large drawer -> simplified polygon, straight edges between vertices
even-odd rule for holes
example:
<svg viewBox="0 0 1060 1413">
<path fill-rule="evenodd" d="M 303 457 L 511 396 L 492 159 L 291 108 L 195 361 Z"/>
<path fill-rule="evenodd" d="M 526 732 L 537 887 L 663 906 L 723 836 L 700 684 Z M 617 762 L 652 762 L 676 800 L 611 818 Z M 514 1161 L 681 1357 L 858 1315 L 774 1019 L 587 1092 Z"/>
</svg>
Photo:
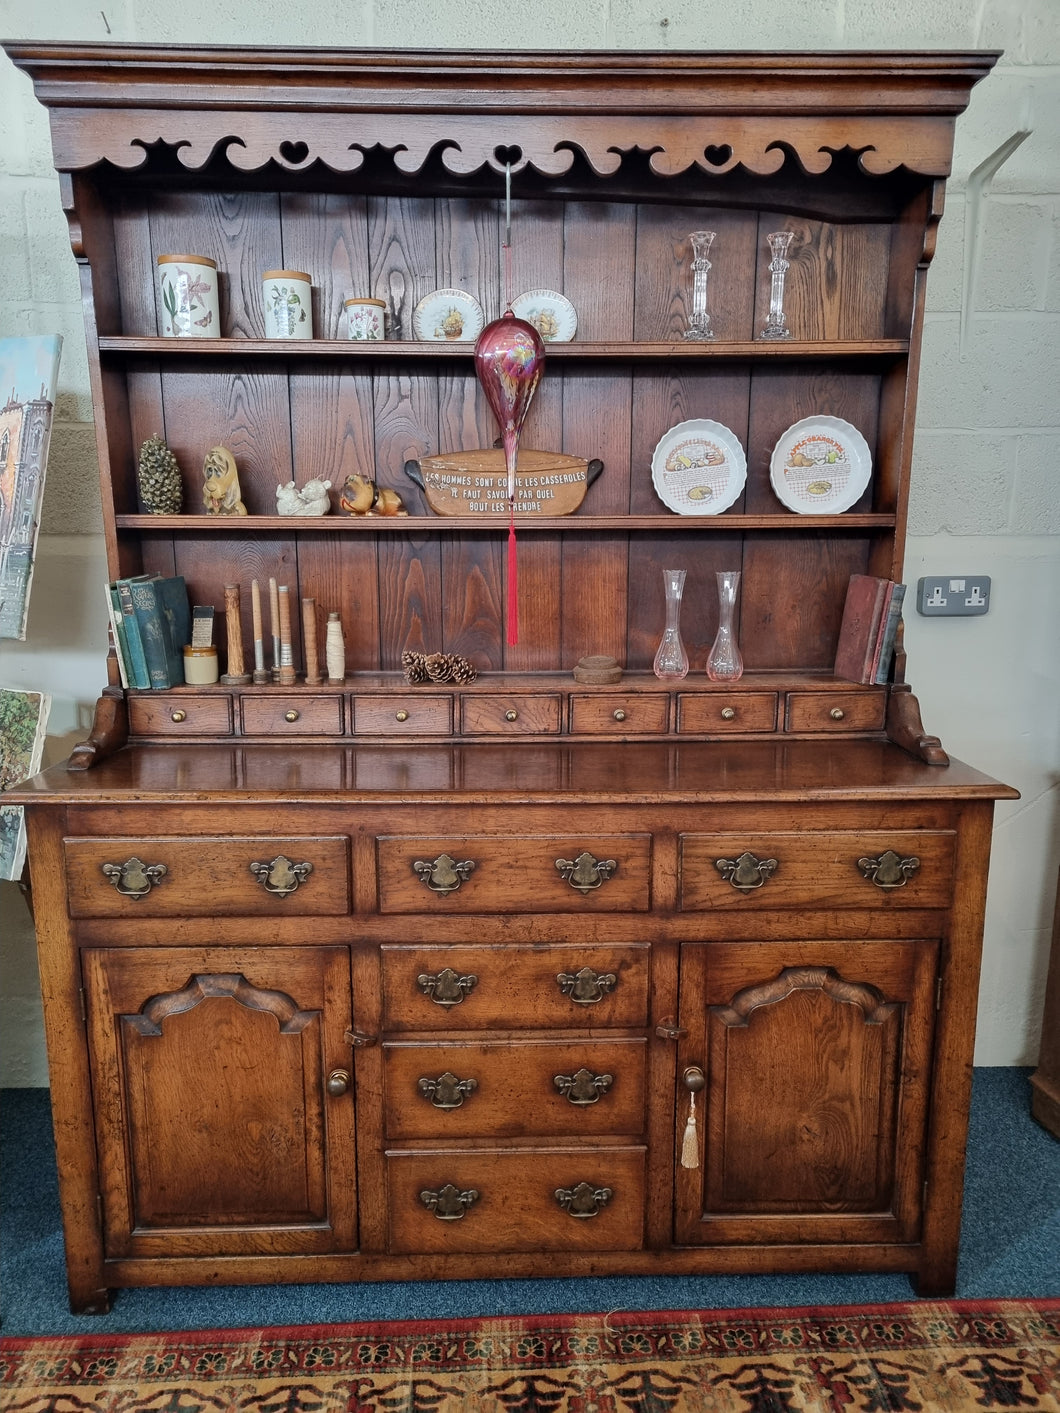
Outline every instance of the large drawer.
<svg viewBox="0 0 1060 1413">
<path fill-rule="evenodd" d="M 531 1135 L 582 1136 L 608 1134 L 640 1137 L 644 1124 L 646 1061 L 646 1040 L 631 1038 L 458 1042 L 386 1041 L 383 1046 L 386 1137 L 391 1142 L 488 1136 L 494 1139 L 525 1137 Z"/>
<path fill-rule="evenodd" d="M 647 911 L 650 899 L 649 876 L 651 835 L 645 834 L 575 836 L 552 834 L 529 836 L 381 836 L 376 839 L 381 913 L 443 912 L 447 913 L 593 911 Z"/>
<path fill-rule="evenodd" d="M 390 1250 L 395 1253 L 426 1253 L 636 1250 L 643 1244 L 645 1197 L 645 1151 L 639 1147 L 612 1147 L 420 1152 L 389 1152 L 386 1157 Z"/>
<path fill-rule="evenodd" d="M 342 915 L 349 910 L 348 844 L 346 838 L 294 837 L 224 837 L 190 838 L 144 837 L 64 840 L 69 906 L 72 917 L 258 915 Z"/>
<path fill-rule="evenodd" d="M 686 910 L 744 907 L 787 908 L 945 907 L 952 896 L 955 836 L 951 831 L 876 831 L 861 830 L 755 834 L 686 834 L 679 837 L 679 906 Z"/>
<path fill-rule="evenodd" d="M 384 945 L 381 949 L 384 1031 L 414 1031 L 561 1028 L 580 1029 L 646 1025 L 648 1016 L 649 945 L 645 943 L 613 944 L 504 944 L 486 945 Z"/>
</svg>

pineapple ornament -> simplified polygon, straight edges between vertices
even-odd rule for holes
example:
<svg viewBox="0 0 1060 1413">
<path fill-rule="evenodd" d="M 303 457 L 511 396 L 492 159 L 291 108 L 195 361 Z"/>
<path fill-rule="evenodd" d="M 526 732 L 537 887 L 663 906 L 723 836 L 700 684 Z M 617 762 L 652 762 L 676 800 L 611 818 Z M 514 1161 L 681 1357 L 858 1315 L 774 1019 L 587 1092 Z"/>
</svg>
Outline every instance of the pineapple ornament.
<svg viewBox="0 0 1060 1413">
<path fill-rule="evenodd" d="M 183 503 L 183 484 L 180 469 L 174 454 L 161 437 L 156 434 L 145 440 L 140 449 L 137 475 L 139 495 L 144 509 L 147 513 L 160 515 L 181 513 Z"/>
</svg>

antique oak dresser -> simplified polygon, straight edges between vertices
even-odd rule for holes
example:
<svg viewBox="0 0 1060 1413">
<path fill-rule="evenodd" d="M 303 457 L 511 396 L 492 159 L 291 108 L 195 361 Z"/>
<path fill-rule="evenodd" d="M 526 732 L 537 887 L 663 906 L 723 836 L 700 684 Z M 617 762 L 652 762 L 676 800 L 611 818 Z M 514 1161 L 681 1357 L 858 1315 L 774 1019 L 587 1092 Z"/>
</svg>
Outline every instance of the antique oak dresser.
<svg viewBox="0 0 1060 1413">
<path fill-rule="evenodd" d="M 26 807 L 71 1299 L 75 1311 L 105 1311 L 114 1288 L 136 1285 L 597 1274 L 907 1271 L 922 1294 L 953 1291 L 992 806 L 1016 793 L 955 760 L 922 728 L 900 641 L 888 680 L 864 686 L 832 672 L 850 576 L 901 580 L 925 291 L 957 118 L 996 54 L 453 53 L 9 44 L 46 108 L 84 301 L 110 576 L 184 575 L 193 603 L 224 608 L 226 585 L 239 584 L 247 643 L 253 579 L 342 616 L 345 677 L 306 683 L 299 611 L 292 616 L 296 681 L 123 690 L 113 652 L 90 741 L 16 793 Z M 604 463 L 576 512 L 518 518 L 518 642 L 506 641 L 506 517 L 434 514 L 404 463 L 493 444 L 498 429 L 476 380 L 471 341 L 414 337 L 409 315 L 434 290 L 469 292 L 491 319 L 504 309 L 507 182 L 511 182 L 511 288 L 560 292 L 577 312 L 576 336 L 550 344 L 524 444 Z M 772 450 L 789 427 L 817 416 L 856 426 L 872 456 L 868 486 L 850 509 L 796 514 L 771 489 Z M 668 430 L 696 418 L 721 423 L 746 450 L 746 485 L 724 514 L 676 514 L 653 489 L 653 452 Z M 217 261 L 222 297 L 215 337 L 163 339 L 154 277 L 159 254 L 196 251 Z M 276 485 L 361 474 L 401 493 L 408 516 L 278 516 Z M 260 277 L 271 268 L 311 275 L 315 338 L 265 339 Z M 740 569 L 741 679 L 715 683 L 705 675 L 721 569 Z M 149 515 L 137 499 L 137 449 L 162 434 L 186 480 L 183 512 Z M 692 665 L 683 681 L 661 682 L 651 670 L 663 623 L 662 567 L 687 570 L 681 625 Z M 203 454 L 220 443 L 235 454 L 247 516 L 208 515 L 201 505 Z M 689 233 L 715 231 L 707 292 L 713 339 L 690 342 Z M 460 654 L 479 670 L 475 681 L 410 685 L 401 669 L 405 651 Z M 760 338 L 774 291 L 767 234 L 792 232 L 783 296 L 790 337 Z M 384 341 L 346 338 L 342 299 L 352 292 L 388 302 Z M 571 671 L 586 655 L 616 658 L 620 680 L 584 684 Z"/>
</svg>

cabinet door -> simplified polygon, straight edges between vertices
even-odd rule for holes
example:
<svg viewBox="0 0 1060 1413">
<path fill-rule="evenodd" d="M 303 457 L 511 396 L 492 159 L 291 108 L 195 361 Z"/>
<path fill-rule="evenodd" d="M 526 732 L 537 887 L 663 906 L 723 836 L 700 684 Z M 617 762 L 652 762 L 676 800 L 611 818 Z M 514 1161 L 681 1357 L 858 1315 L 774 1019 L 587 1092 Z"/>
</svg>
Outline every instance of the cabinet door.
<svg viewBox="0 0 1060 1413">
<path fill-rule="evenodd" d="M 687 944 L 682 948 L 680 1017 L 687 1034 L 679 1049 L 675 1239 L 681 1244 L 784 1244 L 911 1242 L 919 1235 L 937 942 L 936 941 Z M 696 1167 L 682 1166 L 692 1097 L 683 1080 L 690 1066 L 702 1068 L 707 1083 L 696 1097 Z"/>
<path fill-rule="evenodd" d="M 316 1253 L 353 1249 L 357 1236 L 352 1085 L 340 1090 L 352 1055 L 343 1033 L 351 1024 L 350 964 L 344 948 L 157 948 L 87 949 L 83 956 L 107 1256 Z"/>
</svg>

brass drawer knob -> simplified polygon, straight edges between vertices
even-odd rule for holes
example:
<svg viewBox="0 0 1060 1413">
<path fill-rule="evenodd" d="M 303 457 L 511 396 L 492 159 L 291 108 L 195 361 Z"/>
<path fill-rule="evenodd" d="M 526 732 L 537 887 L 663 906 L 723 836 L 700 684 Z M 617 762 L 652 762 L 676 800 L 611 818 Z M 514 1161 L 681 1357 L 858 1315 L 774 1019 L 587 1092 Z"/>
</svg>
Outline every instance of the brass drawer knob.
<svg viewBox="0 0 1060 1413">
<path fill-rule="evenodd" d="M 336 1097 L 346 1094 L 349 1088 L 351 1077 L 348 1071 L 341 1069 L 336 1069 L 329 1074 L 326 1083 L 326 1088 L 329 1095 Z"/>
<path fill-rule="evenodd" d="M 736 715 L 736 709 L 730 706 L 726 706 L 720 711 L 721 718 L 725 721 L 731 721 L 735 719 Z"/>
<path fill-rule="evenodd" d="M 395 719 L 399 722 L 406 722 L 409 718 L 409 713 L 407 709 L 400 709 L 395 714 Z"/>
<path fill-rule="evenodd" d="M 920 866 L 920 860 L 917 856 L 902 857 L 892 850 L 888 850 L 877 857 L 862 857 L 857 860 L 857 865 L 863 877 L 881 889 L 890 890 L 905 886 L 911 876 Z"/>
<path fill-rule="evenodd" d="M 455 861 L 450 855 L 442 853 L 433 861 L 416 860 L 412 864 L 412 868 L 421 882 L 432 891 L 444 895 L 457 891 L 468 879 L 476 864 L 474 860 Z"/>
<path fill-rule="evenodd" d="M 613 719 L 617 722 L 622 722 L 626 720 L 627 712 L 621 708 L 616 708 L 613 712 Z"/>
<path fill-rule="evenodd" d="M 597 1103 L 602 1095 L 610 1089 L 613 1083 L 613 1076 L 609 1074 L 594 1074 L 587 1069 L 581 1068 L 572 1075 L 554 1075 L 553 1082 L 559 1093 L 573 1105 L 582 1107 Z"/>
<path fill-rule="evenodd" d="M 305 882 L 313 870 L 313 864 L 308 861 L 295 863 L 283 855 L 279 855 L 269 862 L 256 861 L 249 863 L 249 870 L 262 885 L 266 891 L 276 896 L 285 898 L 296 891 Z"/>
<path fill-rule="evenodd" d="M 293 708 L 285 712 L 284 718 L 286 722 L 292 723 L 297 722 L 300 718 L 300 712 Z"/>
<path fill-rule="evenodd" d="M 171 720 L 175 723 L 180 724 L 186 720 L 187 715 L 186 711 L 182 709 L 172 711 L 171 716 Z"/>
<path fill-rule="evenodd" d="M 417 1080 L 418 1092 L 436 1108 L 442 1110 L 452 1110 L 461 1107 L 468 1096 L 478 1087 L 477 1080 L 473 1078 L 458 1079 L 453 1073 L 447 1071 L 436 1078 L 422 1077 Z"/>
<path fill-rule="evenodd" d="M 505 712 L 505 720 L 509 722 L 515 722 L 518 718 L 518 712 L 514 709 L 510 709 Z"/>
<path fill-rule="evenodd" d="M 587 1182 L 582 1181 L 572 1188 L 556 1188 L 554 1195 L 561 1208 L 574 1218 L 586 1219 L 594 1217 L 607 1205 L 613 1195 L 613 1190 L 608 1187 L 597 1188 Z"/>
<path fill-rule="evenodd" d="M 577 1004 L 588 1005 L 595 1004 L 615 990 L 618 978 L 614 973 L 600 974 L 587 965 L 574 974 L 561 973 L 556 975 L 556 981 L 562 993 Z"/>
<path fill-rule="evenodd" d="M 471 1205 L 479 1199 L 479 1192 L 474 1189 L 460 1190 L 452 1184 L 447 1184 L 437 1191 L 427 1190 L 419 1192 L 420 1199 L 437 1219 L 449 1221 L 462 1219 Z"/>
<path fill-rule="evenodd" d="M 838 707 L 834 707 L 830 710 L 829 715 L 832 720 L 839 721 L 844 719 L 845 713 L 843 709 Z"/>
<path fill-rule="evenodd" d="M 598 888 L 612 877 L 618 866 L 615 859 L 599 860 L 589 852 L 583 851 L 576 859 L 572 860 L 560 858 L 555 860 L 555 866 L 565 881 L 573 888 L 585 895 Z"/>
<path fill-rule="evenodd" d="M 467 997 L 478 982 L 478 977 L 474 974 L 461 975 L 447 966 L 438 973 L 422 973 L 417 978 L 417 985 L 422 993 L 435 1003 L 447 1008 L 459 1004 Z"/>
<path fill-rule="evenodd" d="M 168 871 L 166 864 L 145 865 L 139 858 L 133 856 L 122 864 L 106 863 L 101 864 L 101 870 L 121 895 L 133 898 L 141 898 L 147 895 L 166 875 Z"/>
<path fill-rule="evenodd" d="M 745 852 L 736 859 L 717 859 L 714 864 L 723 879 L 739 891 L 746 893 L 762 887 L 767 880 L 772 877 L 778 866 L 778 859 L 759 859 L 751 852 Z"/>
</svg>

